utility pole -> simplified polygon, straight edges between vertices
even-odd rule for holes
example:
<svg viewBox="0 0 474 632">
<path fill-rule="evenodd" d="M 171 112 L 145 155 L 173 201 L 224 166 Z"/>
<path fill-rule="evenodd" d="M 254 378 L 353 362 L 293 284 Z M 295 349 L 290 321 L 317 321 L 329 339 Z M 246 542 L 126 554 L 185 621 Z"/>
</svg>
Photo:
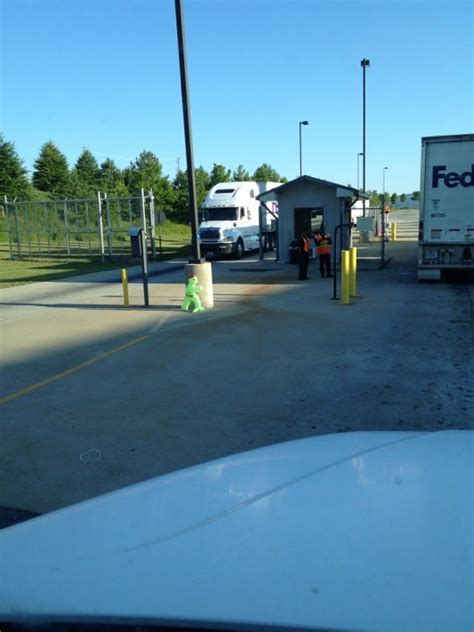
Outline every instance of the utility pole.
<svg viewBox="0 0 474 632">
<path fill-rule="evenodd" d="M 190 216 L 192 235 L 192 254 L 193 258 L 192 263 L 201 263 L 200 245 L 197 238 L 198 220 L 197 200 L 195 183 L 194 164 L 192 140 L 191 115 L 189 105 L 189 97 L 186 54 L 185 44 L 184 19 L 181 0 L 175 0 L 175 4 L 180 70 L 183 116 L 185 135 L 188 186 L 190 210 Z"/>
<path fill-rule="evenodd" d="M 362 150 L 363 158 L 363 183 L 363 193 L 366 194 L 366 68 L 370 66 L 370 60 L 365 58 L 361 60 L 361 65 L 363 72 L 363 152 Z M 366 209 L 365 211 L 366 201 L 364 196 L 363 201 L 363 216 L 367 215 L 366 214 Z"/>
</svg>

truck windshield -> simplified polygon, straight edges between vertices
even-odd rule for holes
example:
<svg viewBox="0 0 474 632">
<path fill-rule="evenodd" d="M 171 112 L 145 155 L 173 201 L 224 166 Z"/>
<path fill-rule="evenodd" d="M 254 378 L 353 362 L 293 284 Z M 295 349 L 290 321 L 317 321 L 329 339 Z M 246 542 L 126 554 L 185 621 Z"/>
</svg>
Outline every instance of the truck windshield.
<svg viewBox="0 0 474 632">
<path fill-rule="evenodd" d="M 234 221 L 238 219 L 238 208 L 234 207 L 219 207 L 217 208 L 206 208 L 202 209 L 202 212 L 204 220 L 207 221 L 213 220 L 216 221 L 218 220 L 223 221 L 223 220 Z"/>
</svg>

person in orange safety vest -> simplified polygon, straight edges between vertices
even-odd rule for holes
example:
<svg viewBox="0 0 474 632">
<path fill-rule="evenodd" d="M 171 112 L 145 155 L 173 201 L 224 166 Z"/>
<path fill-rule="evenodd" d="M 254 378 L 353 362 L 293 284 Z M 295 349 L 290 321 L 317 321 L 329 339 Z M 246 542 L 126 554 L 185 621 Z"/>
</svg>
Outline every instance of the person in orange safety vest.
<svg viewBox="0 0 474 632">
<path fill-rule="evenodd" d="M 330 235 L 321 230 L 317 230 L 314 236 L 319 262 L 321 277 L 332 277 L 331 270 L 331 263 L 330 259 L 331 253 L 331 243 L 332 243 Z"/>
<path fill-rule="evenodd" d="M 298 280 L 307 280 L 308 278 L 307 274 L 309 261 L 310 247 L 310 242 L 305 232 L 301 232 L 298 241 L 298 255 L 299 273 Z"/>
</svg>

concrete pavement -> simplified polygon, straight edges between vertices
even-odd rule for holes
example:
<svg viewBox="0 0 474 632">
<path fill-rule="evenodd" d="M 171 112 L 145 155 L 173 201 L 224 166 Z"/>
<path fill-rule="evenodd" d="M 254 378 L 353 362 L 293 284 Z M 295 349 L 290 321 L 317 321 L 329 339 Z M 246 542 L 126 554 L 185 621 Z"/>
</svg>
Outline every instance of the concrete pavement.
<svg viewBox="0 0 474 632">
<path fill-rule="evenodd" d="M 200 314 L 184 314 L 179 311 L 184 285 L 181 269 L 150 278 L 150 308 L 122 308 L 120 283 L 107 283 L 105 277 L 71 279 L 4 290 L 0 293 L 2 308 L 2 394 L 9 399 L 1 406 L 2 441 L 0 445 L 0 505 L 41 513 L 173 470 L 254 447 L 310 435 L 363 429 L 402 430 L 471 427 L 474 415 L 473 326 L 473 287 L 465 284 L 420 285 L 415 281 L 416 244 L 387 244 L 387 253 L 392 259 L 388 269 L 359 273 L 359 298 L 347 307 L 332 301 L 331 280 L 321 279 L 312 263 L 309 282 L 296 282 L 296 267 L 246 259 L 240 262 L 220 262 L 213 264 L 216 309 Z M 143 305 L 142 288 L 138 281 L 131 284 L 132 303 Z"/>
</svg>

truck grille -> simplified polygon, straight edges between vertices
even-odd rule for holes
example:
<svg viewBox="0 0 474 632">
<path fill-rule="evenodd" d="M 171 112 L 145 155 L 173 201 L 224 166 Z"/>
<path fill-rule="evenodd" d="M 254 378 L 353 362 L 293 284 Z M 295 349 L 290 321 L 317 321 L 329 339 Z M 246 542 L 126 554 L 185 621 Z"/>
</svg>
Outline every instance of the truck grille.
<svg viewBox="0 0 474 632">
<path fill-rule="evenodd" d="M 200 239 L 203 240 L 219 240 L 220 236 L 219 229 L 211 228 L 207 229 L 205 228 L 200 230 Z"/>
</svg>

